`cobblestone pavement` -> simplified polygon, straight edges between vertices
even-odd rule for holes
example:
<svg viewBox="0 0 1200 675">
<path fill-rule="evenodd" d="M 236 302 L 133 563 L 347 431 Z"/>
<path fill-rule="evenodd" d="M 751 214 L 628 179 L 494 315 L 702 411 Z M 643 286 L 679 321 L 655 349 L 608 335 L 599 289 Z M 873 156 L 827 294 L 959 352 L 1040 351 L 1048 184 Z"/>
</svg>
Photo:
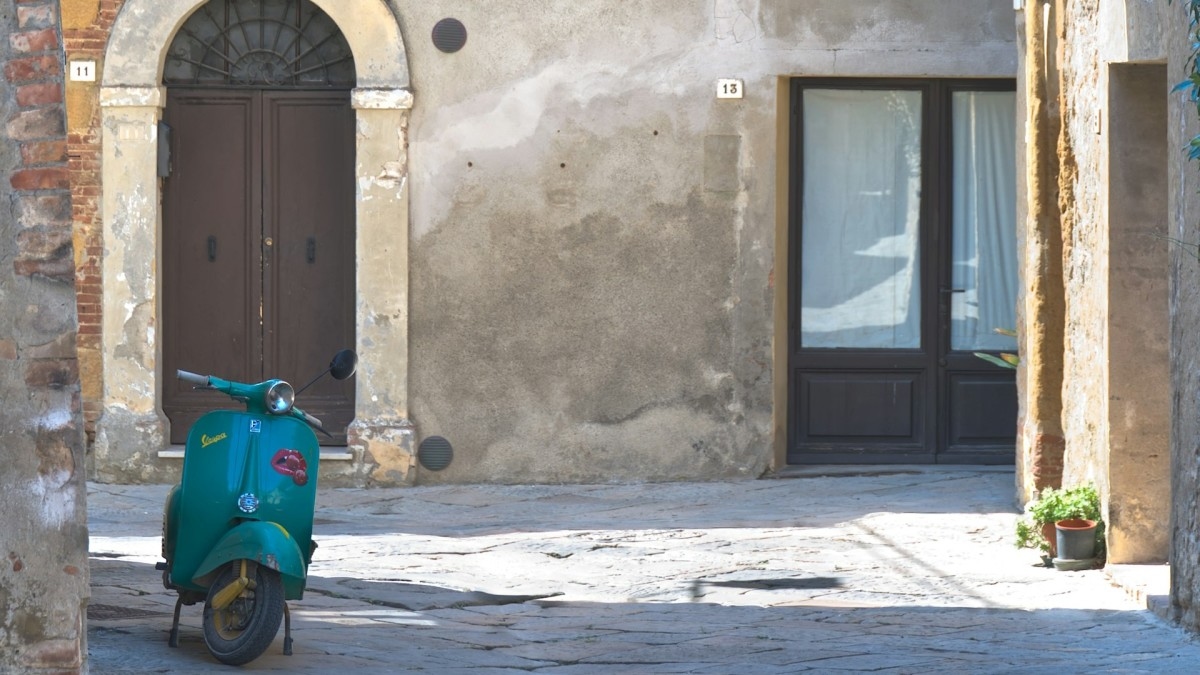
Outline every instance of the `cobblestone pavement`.
<svg viewBox="0 0 1200 675">
<path fill-rule="evenodd" d="M 1040 566 L 1036 553 L 1012 547 L 1014 478 L 1011 470 L 891 468 L 859 471 L 809 469 L 787 479 L 679 484 L 554 486 L 448 486 L 379 490 L 321 490 L 315 531 L 318 542 L 305 599 L 293 604 L 294 656 L 282 656 L 282 631 L 266 654 L 241 670 L 272 673 L 403 672 L 490 674 L 883 672 L 888 673 L 1200 673 L 1200 643 L 1145 609 L 1147 599 L 1161 602 L 1167 579 L 1165 567 L 1127 568 L 1117 574 L 1146 580 L 1138 598 L 1112 582 L 1113 571 L 1062 572 Z M 91 674 L 231 672 L 211 659 L 203 645 L 199 605 L 184 608 L 179 649 L 166 646 L 174 601 L 152 565 L 160 558 L 161 507 L 168 487 L 93 485 L 89 487 L 92 593 L 88 634 Z"/>
</svg>

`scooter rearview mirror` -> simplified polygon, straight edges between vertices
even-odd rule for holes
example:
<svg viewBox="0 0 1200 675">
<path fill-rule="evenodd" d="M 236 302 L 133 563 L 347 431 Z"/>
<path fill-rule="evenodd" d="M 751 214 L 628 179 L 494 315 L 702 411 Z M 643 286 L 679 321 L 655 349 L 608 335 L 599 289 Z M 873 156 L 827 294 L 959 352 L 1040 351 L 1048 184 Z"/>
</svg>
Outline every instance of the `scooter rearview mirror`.
<svg viewBox="0 0 1200 675">
<path fill-rule="evenodd" d="M 357 363 L 357 358 L 355 352 L 349 349 L 343 349 L 336 354 L 330 364 L 329 371 L 336 380 L 344 380 L 355 374 Z"/>
<path fill-rule="evenodd" d="M 324 376 L 331 373 L 335 379 L 340 380 L 346 379 L 353 375 L 356 370 L 357 360 L 356 353 L 349 349 L 343 349 L 336 354 L 327 369 L 319 374 L 312 380 L 295 391 L 297 396 L 319 380 Z"/>
</svg>

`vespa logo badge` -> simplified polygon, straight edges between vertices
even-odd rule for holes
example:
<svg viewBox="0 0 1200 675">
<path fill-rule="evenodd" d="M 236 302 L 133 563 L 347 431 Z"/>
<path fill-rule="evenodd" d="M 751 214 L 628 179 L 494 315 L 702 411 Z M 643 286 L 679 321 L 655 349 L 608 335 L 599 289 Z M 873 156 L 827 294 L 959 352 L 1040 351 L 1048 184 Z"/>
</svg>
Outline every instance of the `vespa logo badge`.
<svg viewBox="0 0 1200 675">
<path fill-rule="evenodd" d="M 262 421 L 259 419 L 251 419 L 249 429 L 250 433 L 261 433 L 261 429 Z"/>
<path fill-rule="evenodd" d="M 238 499 L 238 506 L 240 510 L 246 513 L 253 513 L 257 511 L 259 504 L 258 498 L 252 493 L 243 493 Z"/>
<path fill-rule="evenodd" d="M 202 448 L 206 448 L 213 444 L 218 442 L 227 438 L 227 434 L 223 432 L 211 437 L 205 434 L 202 434 L 201 441 Z"/>
</svg>

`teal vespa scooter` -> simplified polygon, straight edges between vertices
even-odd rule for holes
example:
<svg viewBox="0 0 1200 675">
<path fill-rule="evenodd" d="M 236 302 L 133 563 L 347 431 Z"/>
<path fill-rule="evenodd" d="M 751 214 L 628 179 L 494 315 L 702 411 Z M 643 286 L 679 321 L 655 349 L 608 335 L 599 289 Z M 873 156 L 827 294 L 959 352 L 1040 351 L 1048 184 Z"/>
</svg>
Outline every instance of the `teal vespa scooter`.
<svg viewBox="0 0 1200 675">
<path fill-rule="evenodd" d="M 204 601 L 203 632 L 207 648 L 216 659 L 230 665 L 242 665 L 260 656 L 275 638 L 282 618 L 285 628 L 283 654 L 291 654 L 290 612 L 285 601 L 301 599 L 315 543 L 311 540 L 320 454 L 313 428 L 327 434 L 318 419 L 293 406 L 297 391 L 285 381 L 274 379 L 255 384 L 246 384 L 178 370 L 177 377 L 200 388 L 213 389 L 245 404 L 245 411 L 219 410 L 206 413 L 194 424 L 187 439 L 181 481 L 167 496 L 163 529 L 163 586 L 179 593 L 168 645 L 178 647 L 180 607 Z M 306 389 L 326 374 L 343 381 L 357 369 L 355 352 L 345 349 L 335 356 L 328 369 L 300 390 Z"/>
</svg>

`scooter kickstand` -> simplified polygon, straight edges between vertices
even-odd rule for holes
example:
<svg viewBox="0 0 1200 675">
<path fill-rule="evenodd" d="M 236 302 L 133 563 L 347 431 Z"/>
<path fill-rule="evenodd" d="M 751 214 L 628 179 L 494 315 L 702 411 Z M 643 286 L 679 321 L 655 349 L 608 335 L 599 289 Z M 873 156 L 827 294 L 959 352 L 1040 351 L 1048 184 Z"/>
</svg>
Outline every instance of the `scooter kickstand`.
<svg viewBox="0 0 1200 675">
<path fill-rule="evenodd" d="M 177 648 L 179 643 L 179 625 L 181 608 L 183 604 L 182 594 L 177 600 L 174 610 L 173 622 L 168 641 L 169 648 Z"/>
<path fill-rule="evenodd" d="M 289 607 L 285 602 L 284 607 L 284 627 L 285 633 L 283 650 L 283 654 L 290 656 L 292 655 L 291 620 Z"/>
</svg>

